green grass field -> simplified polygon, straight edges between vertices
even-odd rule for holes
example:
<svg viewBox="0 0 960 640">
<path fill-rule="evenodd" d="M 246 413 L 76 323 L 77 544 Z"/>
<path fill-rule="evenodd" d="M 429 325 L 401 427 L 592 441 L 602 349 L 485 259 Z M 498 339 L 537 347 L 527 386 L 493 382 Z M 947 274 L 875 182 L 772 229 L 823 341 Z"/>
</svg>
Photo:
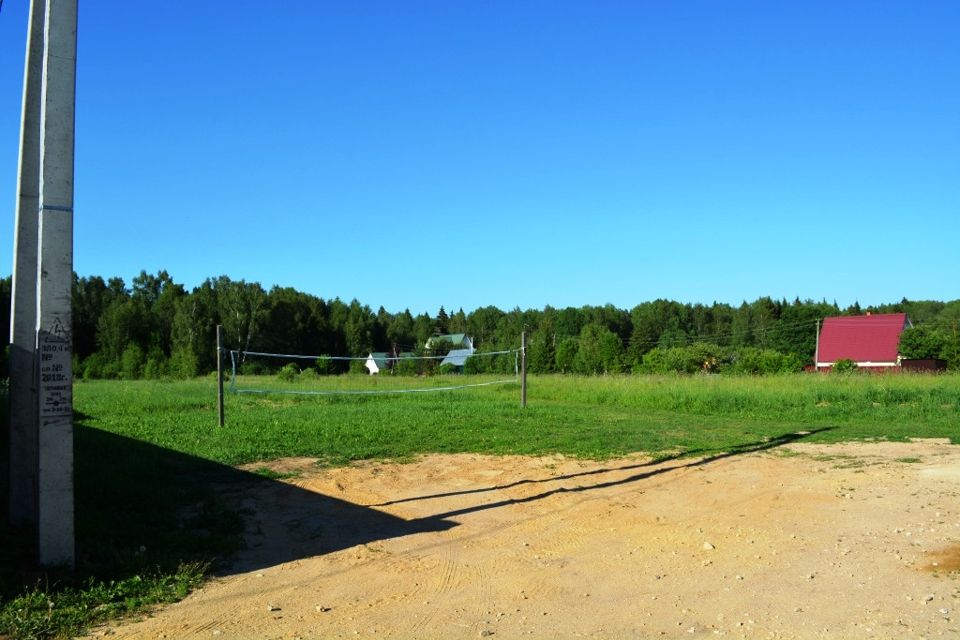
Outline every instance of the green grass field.
<svg viewBox="0 0 960 640">
<path fill-rule="evenodd" d="M 800 438 L 813 442 L 940 436 L 960 444 L 960 376 L 795 375 L 778 377 L 530 377 L 527 409 L 520 409 L 518 382 L 443 392 L 373 395 L 227 394 L 227 426 L 217 427 L 214 379 L 178 382 L 120 381 L 79 382 L 74 386 L 78 571 L 74 574 L 37 574 L 29 567 L 30 545 L 21 533 L 0 528 L 0 633 L 25 638 L 66 637 L 89 624 L 140 610 L 146 604 L 176 600 L 202 581 L 204 573 L 242 545 L 242 515 L 223 500 L 218 489 L 226 484 L 275 482 L 271 477 L 238 471 L 233 465 L 290 456 L 310 456 L 330 466 L 360 459 L 409 459 L 423 453 L 555 454 L 602 459 L 639 451 L 657 456 L 746 451 Z M 490 382 L 492 377 L 371 378 L 364 376 L 340 376 L 286 383 L 273 379 L 240 378 L 237 386 L 308 391 L 378 391 Z"/>
<path fill-rule="evenodd" d="M 519 385 L 515 383 L 445 392 L 386 395 L 266 395 L 226 394 L 227 427 L 216 428 L 215 383 L 211 380 L 184 382 L 86 382 L 76 385 L 76 405 L 85 425 L 217 462 L 235 464 L 286 456 L 314 456 L 335 463 L 368 458 L 403 458 L 427 452 L 470 452 L 535 455 L 552 453 L 603 458 L 633 452 L 713 450 L 800 430 L 826 429 L 812 438 L 818 442 L 874 438 L 943 437 L 960 438 L 960 376 L 827 376 L 795 375 L 778 377 L 530 377 L 527 410 L 519 408 Z M 363 376 L 340 376 L 286 384 L 270 379 L 238 379 L 238 387 L 309 391 L 375 391 L 493 381 L 494 377 L 372 378 Z"/>
</svg>

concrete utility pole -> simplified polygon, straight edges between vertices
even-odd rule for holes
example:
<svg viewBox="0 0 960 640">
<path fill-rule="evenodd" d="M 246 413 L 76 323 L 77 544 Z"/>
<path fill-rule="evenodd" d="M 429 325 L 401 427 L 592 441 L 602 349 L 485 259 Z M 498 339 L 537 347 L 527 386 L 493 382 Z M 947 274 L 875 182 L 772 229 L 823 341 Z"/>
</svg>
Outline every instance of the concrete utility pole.
<svg viewBox="0 0 960 640">
<path fill-rule="evenodd" d="M 46 0 L 46 10 L 41 117 L 40 213 L 37 292 L 37 327 L 39 428 L 38 485 L 38 559 L 42 565 L 75 565 L 72 384 L 72 306 L 75 94 L 77 19 L 77 0 Z"/>
<path fill-rule="evenodd" d="M 820 321 L 819 317 L 816 321 L 815 351 L 814 362 L 814 370 L 815 372 L 819 371 L 819 345 L 820 325 Z"/>
<path fill-rule="evenodd" d="M 14 259 L 12 283 L 10 352 L 9 511 L 9 522 L 16 526 L 35 526 L 37 517 L 37 451 L 38 445 L 37 382 L 34 378 L 36 336 L 38 240 L 40 189 L 40 150 L 42 75 L 44 42 L 45 2 L 34 1 L 31 6 L 25 62 L 16 217 L 14 236 Z"/>
<path fill-rule="evenodd" d="M 29 145 L 21 144 L 21 189 L 28 171 L 38 176 L 39 190 L 37 240 L 31 252 L 35 260 L 34 354 L 29 378 L 20 377 L 14 388 L 21 389 L 34 385 L 33 410 L 26 409 L 20 417 L 23 421 L 14 430 L 24 432 L 25 449 L 11 449 L 11 459 L 23 458 L 32 468 L 26 474 L 35 478 L 33 521 L 37 534 L 38 561 L 45 566 L 75 566 L 72 387 L 72 309 L 74 140 L 77 0 L 32 0 L 30 42 L 28 46 L 22 141 L 37 133 L 39 141 L 39 156 L 33 155 Z M 18 207 L 17 265 L 30 261 L 25 230 L 29 213 L 22 205 Z M 28 112 L 31 78 L 40 75 L 39 128 L 33 121 L 36 111 Z M 31 56 L 40 10 L 43 6 L 42 56 L 39 60 Z M 24 315 L 14 313 L 14 335 L 24 332 Z M 22 291 L 30 285 L 21 278 L 19 282 Z M 12 369 L 11 374 L 22 375 L 25 369 Z M 38 158 L 38 173 L 33 168 L 34 158 Z"/>
</svg>

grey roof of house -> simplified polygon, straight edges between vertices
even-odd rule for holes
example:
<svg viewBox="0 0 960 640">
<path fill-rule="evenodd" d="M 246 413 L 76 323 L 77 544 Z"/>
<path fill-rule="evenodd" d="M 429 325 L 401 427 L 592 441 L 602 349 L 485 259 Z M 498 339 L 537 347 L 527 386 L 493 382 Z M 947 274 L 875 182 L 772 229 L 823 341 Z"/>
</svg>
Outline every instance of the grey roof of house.
<svg viewBox="0 0 960 640">
<path fill-rule="evenodd" d="M 474 349 L 456 349 L 450 351 L 445 358 L 441 361 L 440 365 L 451 364 L 455 366 L 464 366 L 465 363 L 468 357 L 474 353 Z"/>
</svg>

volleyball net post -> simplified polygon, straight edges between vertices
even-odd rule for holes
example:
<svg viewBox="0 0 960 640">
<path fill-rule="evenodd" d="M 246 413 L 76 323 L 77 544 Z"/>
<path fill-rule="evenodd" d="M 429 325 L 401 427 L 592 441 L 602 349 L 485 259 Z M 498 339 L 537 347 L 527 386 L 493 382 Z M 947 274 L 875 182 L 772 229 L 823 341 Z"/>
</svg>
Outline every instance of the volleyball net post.
<svg viewBox="0 0 960 640">
<path fill-rule="evenodd" d="M 217 399 L 218 407 L 218 425 L 222 428 L 225 424 L 224 397 L 224 388 L 223 365 L 224 357 L 223 334 L 223 326 L 218 324 L 216 327 L 216 343 L 217 365 L 218 395 Z"/>
<path fill-rule="evenodd" d="M 526 342 L 526 331 L 521 332 L 521 340 L 520 357 L 521 363 L 520 368 L 521 390 L 521 408 L 526 408 L 527 404 L 527 365 Z"/>
</svg>

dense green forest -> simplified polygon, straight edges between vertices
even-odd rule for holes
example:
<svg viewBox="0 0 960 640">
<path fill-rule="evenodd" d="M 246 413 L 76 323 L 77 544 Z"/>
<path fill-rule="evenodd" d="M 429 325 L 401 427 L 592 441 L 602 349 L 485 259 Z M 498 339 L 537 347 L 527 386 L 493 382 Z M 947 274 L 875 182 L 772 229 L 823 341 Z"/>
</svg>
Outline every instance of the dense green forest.
<svg viewBox="0 0 960 640">
<path fill-rule="evenodd" d="M 584 373 L 729 371 L 755 374 L 798 370 L 813 360 L 817 320 L 843 314 L 906 312 L 916 327 L 905 332 L 901 347 L 907 357 L 941 357 L 954 369 L 960 368 L 958 333 L 960 302 L 908 301 L 863 308 L 856 304 L 844 309 L 825 301 L 759 299 L 736 306 L 714 302 L 711 306 L 665 300 L 645 301 L 626 311 L 611 305 L 505 311 L 489 305 L 466 313 L 440 307 L 435 315 L 374 310 L 358 301 L 329 300 L 281 286 L 266 290 L 259 284 L 222 276 L 209 279 L 189 292 L 163 271 L 153 275 L 142 271 L 128 286 L 122 278 L 74 277 L 73 294 L 74 375 L 78 378 L 186 378 L 204 374 L 216 368 L 215 326 L 222 323 L 229 349 L 311 355 L 363 356 L 372 351 L 422 351 L 427 338 L 438 333 L 467 333 L 480 352 L 517 348 L 522 330 L 528 332 L 528 368 L 535 373 L 562 372 Z M 10 277 L 0 280 L 0 330 L 9 337 Z M 513 359 L 470 359 L 468 369 L 512 368 Z M 329 371 L 339 374 L 349 368 L 338 362 Z"/>
</svg>

